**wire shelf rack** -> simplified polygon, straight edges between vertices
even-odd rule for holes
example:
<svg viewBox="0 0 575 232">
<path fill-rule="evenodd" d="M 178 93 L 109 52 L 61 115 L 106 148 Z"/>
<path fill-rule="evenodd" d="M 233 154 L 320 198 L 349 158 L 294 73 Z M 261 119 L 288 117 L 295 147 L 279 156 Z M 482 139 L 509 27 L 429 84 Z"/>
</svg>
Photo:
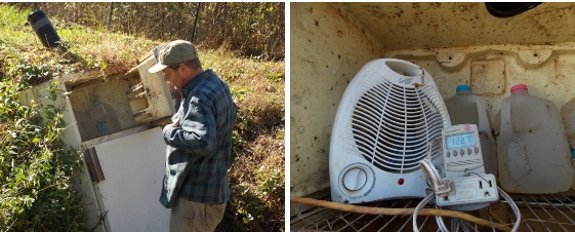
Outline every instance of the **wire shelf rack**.
<svg viewBox="0 0 575 232">
<path fill-rule="evenodd" d="M 307 207 L 300 205 L 293 205 L 290 226 L 290 231 L 340 231 L 344 232 L 353 231 L 412 231 L 412 216 L 392 216 L 359 214 L 339 211 L 318 207 Z M 561 193 L 549 195 L 511 194 L 511 196 L 521 211 L 522 217 L 519 231 L 531 231 L 535 232 L 546 231 L 552 232 L 559 231 L 575 231 L 575 190 Z M 513 212 L 506 201 L 500 201 L 480 210 L 467 213 L 483 218 L 489 221 L 512 226 L 515 219 Z M 401 200 L 383 201 L 367 204 L 363 206 L 400 208 L 415 208 L 421 199 L 403 199 Z M 445 218 L 446 224 L 451 231 L 496 231 L 495 229 L 459 221 L 455 221 Z M 439 231 L 434 216 L 420 216 L 418 222 L 420 231 Z"/>
</svg>

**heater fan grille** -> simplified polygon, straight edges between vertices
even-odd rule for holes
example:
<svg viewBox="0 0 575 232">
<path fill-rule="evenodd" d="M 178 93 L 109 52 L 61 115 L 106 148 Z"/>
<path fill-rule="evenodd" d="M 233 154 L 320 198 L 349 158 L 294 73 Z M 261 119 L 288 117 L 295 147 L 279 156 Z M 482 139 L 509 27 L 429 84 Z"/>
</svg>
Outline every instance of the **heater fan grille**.
<svg viewBox="0 0 575 232">
<path fill-rule="evenodd" d="M 355 106 L 352 115 L 352 131 L 355 142 L 360 152 L 366 160 L 378 168 L 388 172 L 397 173 L 405 173 L 414 171 L 419 168 L 418 162 L 426 157 L 431 148 L 432 158 L 439 153 L 440 146 L 436 139 L 440 137 L 443 126 L 443 120 L 439 110 L 432 100 L 433 89 L 428 85 L 420 88 L 399 86 L 387 81 L 374 86 L 363 94 Z"/>
</svg>

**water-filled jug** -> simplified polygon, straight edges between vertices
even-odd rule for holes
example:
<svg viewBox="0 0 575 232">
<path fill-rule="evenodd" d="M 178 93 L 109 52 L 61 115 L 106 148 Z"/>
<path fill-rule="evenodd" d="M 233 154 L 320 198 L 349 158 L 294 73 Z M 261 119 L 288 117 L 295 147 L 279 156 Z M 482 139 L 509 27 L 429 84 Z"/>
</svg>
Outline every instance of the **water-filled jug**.
<svg viewBox="0 0 575 232">
<path fill-rule="evenodd" d="M 492 134 L 490 124 L 485 106 L 485 102 L 480 98 L 472 94 L 471 87 L 468 85 L 459 85 L 456 89 L 456 95 L 446 100 L 446 106 L 450 116 L 451 121 L 453 125 L 460 124 L 476 124 L 478 127 L 482 152 L 483 154 L 484 165 L 486 173 L 490 173 L 497 176 L 497 166 L 496 147 L 495 140 Z"/>
<path fill-rule="evenodd" d="M 553 103 L 541 98 L 529 95 L 527 87 L 524 83 L 511 87 L 511 95 L 502 101 L 500 115 L 500 133 L 497 139 L 499 182 L 504 189 L 510 192 L 517 193 L 548 194 L 566 191 L 570 188 L 573 181 L 574 171 L 571 164 L 570 151 L 560 113 Z"/>
</svg>

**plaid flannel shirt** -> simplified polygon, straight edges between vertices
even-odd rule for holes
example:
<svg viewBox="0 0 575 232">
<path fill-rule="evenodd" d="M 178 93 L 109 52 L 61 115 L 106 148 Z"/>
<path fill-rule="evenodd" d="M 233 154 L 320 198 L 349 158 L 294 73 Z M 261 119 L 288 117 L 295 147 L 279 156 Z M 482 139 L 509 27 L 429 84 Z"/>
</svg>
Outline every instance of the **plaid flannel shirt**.
<svg viewBox="0 0 575 232">
<path fill-rule="evenodd" d="M 184 100 L 178 110 L 180 121 L 180 127 L 175 128 L 170 125 L 165 126 L 163 130 L 163 137 L 167 145 L 164 181 L 160 201 L 165 207 L 170 208 L 178 196 L 188 200 L 202 203 L 217 204 L 223 203 L 229 200 L 230 192 L 227 172 L 231 164 L 232 131 L 236 115 L 236 107 L 233 102 L 229 88 L 212 70 L 208 69 L 189 82 L 183 89 Z"/>
</svg>

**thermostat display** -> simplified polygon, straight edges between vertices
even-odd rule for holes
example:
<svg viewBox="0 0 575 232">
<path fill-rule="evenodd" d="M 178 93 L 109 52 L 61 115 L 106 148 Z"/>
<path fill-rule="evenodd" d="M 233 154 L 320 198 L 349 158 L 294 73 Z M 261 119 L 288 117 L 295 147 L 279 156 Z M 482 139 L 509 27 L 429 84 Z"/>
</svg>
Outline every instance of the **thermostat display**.
<svg viewBox="0 0 575 232">
<path fill-rule="evenodd" d="M 455 149 L 475 146 L 476 140 L 475 142 L 475 137 L 473 133 L 466 133 L 464 134 L 459 134 L 451 135 L 446 137 L 447 149 Z"/>
</svg>

